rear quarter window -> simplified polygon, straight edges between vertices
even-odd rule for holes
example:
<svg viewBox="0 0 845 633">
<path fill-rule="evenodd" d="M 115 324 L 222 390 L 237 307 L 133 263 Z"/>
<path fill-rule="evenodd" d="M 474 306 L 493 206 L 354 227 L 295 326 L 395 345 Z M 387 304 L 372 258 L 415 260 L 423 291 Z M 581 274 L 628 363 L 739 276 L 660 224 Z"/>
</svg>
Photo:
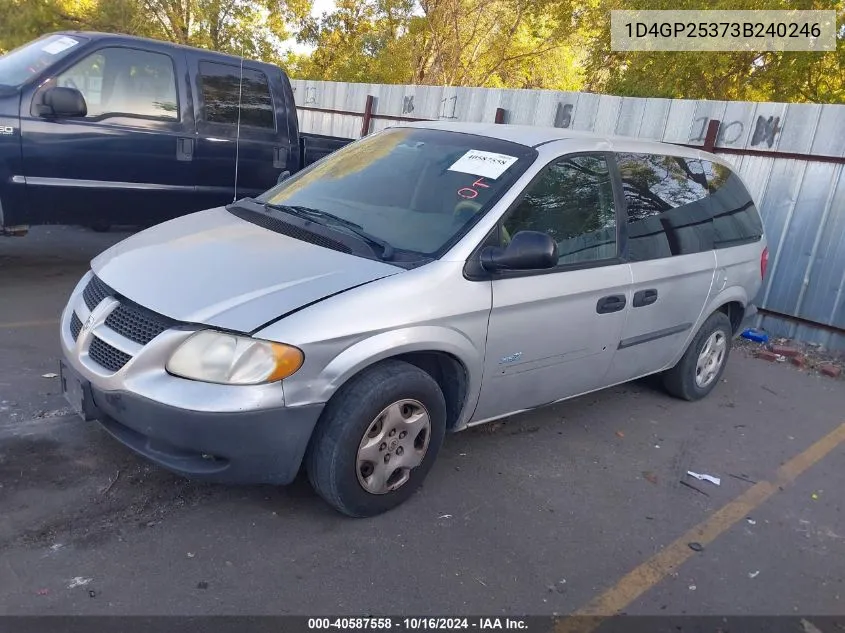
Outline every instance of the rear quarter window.
<svg viewBox="0 0 845 633">
<path fill-rule="evenodd" d="M 727 167 L 710 161 L 701 161 L 707 181 L 713 220 L 714 248 L 723 248 L 756 242 L 762 238 L 763 232 L 762 220 L 751 196 L 737 175 Z"/>
</svg>

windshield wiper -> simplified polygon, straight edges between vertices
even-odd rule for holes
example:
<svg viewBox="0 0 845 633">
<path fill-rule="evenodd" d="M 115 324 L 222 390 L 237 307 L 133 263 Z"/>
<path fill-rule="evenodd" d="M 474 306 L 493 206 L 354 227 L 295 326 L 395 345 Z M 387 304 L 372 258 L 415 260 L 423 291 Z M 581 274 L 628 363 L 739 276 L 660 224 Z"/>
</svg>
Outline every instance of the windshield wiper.
<svg viewBox="0 0 845 633">
<path fill-rule="evenodd" d="M 331 223 L 341 226 L 370 244 L 373 244 L 381 248 L 381 260 L 391 260 L 394 254 L 394 247 L 387 242 L 363 230 L 361 225 L 326 211 L 305 206 L 264 203 L 266 208 L 278 210 L 311 220 L 317 219 L 325 221 L 319 223 L 324 225 Z"/>
</svg>

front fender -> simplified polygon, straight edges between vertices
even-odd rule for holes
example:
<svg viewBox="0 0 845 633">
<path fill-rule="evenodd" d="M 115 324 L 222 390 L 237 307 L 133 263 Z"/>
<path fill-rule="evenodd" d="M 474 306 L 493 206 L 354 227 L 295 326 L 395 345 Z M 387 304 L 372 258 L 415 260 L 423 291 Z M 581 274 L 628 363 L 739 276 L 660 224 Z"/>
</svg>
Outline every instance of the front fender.
<svg viewBox="0 0 845 633">
<path fill-rule="evenodd" d="M 403 354 L 415 352 L 443 352 L 451 355 L 464 365 L 467 375 L 467 392 L 461 416 L 456 427 L 462 427 L 473 411 L 479 394 L 484 355 L 483 346 L 480 350 L 465 333 L 448 327 L 428 325 L 410 327 L 383 332 L 363 339 L 346 348 L 327 364 L 316 379 L 303 384 L 292 381 L 285 385 L 285 398 L 288 406 L 327 402 L 347 381 L 368 367 L 382 360 Z"/>
</svg>

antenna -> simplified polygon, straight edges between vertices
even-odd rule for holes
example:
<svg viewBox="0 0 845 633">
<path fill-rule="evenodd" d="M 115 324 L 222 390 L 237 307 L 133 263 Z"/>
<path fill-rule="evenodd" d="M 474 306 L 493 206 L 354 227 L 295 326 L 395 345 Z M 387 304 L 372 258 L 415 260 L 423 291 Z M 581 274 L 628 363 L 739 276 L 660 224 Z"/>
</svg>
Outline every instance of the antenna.
<svg viewBox="0 0 845 633">
<path fill-rule="evenodd" d="M 242 45 L 240 64 L 239 90 L 238 99 L 237 123 L 236 134 L 236 145 L 234 187 L 234 195 L 233 202 L 237 200 L 238 180 L 239 154 L 239 143 L 241 119 L 242 91 L 243 79 L 243 57 L 244 49 Z"/>
</svg>

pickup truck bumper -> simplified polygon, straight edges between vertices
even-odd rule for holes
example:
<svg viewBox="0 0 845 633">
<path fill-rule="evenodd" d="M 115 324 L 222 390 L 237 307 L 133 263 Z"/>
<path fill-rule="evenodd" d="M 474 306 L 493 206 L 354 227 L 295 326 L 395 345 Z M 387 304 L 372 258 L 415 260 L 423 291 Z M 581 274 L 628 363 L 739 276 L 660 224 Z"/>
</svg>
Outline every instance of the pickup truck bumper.
<svg viewBox="0 0 845 633">
<path fill-rule="evenodd" d="M 105 391 L 92 384 L 67 363 L 61 363 L 62 386 L 65 392 L 81 393 L 81 406 L 77 406 L 85 418 L 96 418 L 106 431 L 126 446 L 147 459 L 173 472 L 191 478 L 224 483 L 243 483 L 288 484 L 296 477 L 311 435 L 324 405 L 229 412 L 192 411 L 160 403 L 127 391 Z M 74 388 L 67 386 L 78 380 Z"/>
</svg>

